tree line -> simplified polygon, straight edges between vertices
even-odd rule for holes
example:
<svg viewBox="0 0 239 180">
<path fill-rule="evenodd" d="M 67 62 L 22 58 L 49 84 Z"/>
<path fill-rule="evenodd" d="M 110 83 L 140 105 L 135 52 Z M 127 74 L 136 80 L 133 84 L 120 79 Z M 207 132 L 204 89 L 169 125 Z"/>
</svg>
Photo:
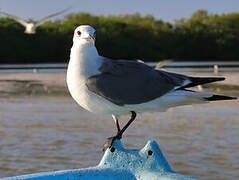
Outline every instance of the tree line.
<svg viewBox="0 0 239 180">
<path fill-rule="evenodd" d="M 183 18 L 176 20 L 172 23 L 157 19 L 150 15 L 142 16 L 140 14 L 113 16 L 97 16 L 87 13 L 72 13 L 67 15 L 61 20 L 51 21 L 37 28 L 37 33 L 32 35 L 28 34 L 24 34 L 24 27 L 13 20 L 3 17 L 0 18 L 0 63 L 45 63 L 68 62 L 72 40 L 73 32 L 76 27 L 83 24 L 88 24 L 94 27 L 97 32 L 97 36 L 96 45 L 100 54 L 111 58 L 134 59 L 141 59 L 145 61 L 157 61 L 165 59 L 186 60 L 201 60 L 205 61 L 212 60 L 239 60 L 239 12 L 224 14 L 211 14 L 204 10 L 198 10 L 187 19 Z"/>
</svg>

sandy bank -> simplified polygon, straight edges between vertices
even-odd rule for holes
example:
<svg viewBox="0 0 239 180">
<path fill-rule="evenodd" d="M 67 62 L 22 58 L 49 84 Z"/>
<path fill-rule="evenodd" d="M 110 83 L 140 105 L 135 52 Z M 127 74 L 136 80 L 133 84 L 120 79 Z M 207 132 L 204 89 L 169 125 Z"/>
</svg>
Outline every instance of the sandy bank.
<svg viewBox="0 0 239 180">
<path fill-rule="evenodd" d="M 60 72 L 58 73 L 1 73 L 0 76 L 0 88 L 1 96 L 5 95 L 9 93 L 14 94 L 25 94 L 46 93 L 52 93 L 56 94 L 58 93 L 67 95 L 68 93 L 66 82 L 66 73 L 64 72 Z M 220 87 L 226 86 L 235 87 L 238 91 L 239 85 L 239 73 L 237 72 L 231 72 L 233 73 L 228 72 L 220 73 L 217 76 L 221 76 L 226 78 L 226 80 L 221 82 L 215 83 L 214 84 L 215 86 L 220 85 Z M 200 77 L 209 76 L 215 76 L 213 73 L 192 73 L 188 72 L 184 74 L 195 76 L 202 76 Z"/>
</svg>

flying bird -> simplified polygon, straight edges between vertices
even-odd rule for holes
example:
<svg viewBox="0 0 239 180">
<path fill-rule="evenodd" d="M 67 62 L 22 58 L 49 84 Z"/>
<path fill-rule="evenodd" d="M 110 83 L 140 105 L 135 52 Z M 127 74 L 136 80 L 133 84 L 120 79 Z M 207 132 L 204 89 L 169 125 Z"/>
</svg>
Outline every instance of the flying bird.
<svg viewBox="0 0 239 180">
<path fill-rule="evenodd" d="M 36 32 L 36 28 L 41 25 L 48 21 L 50 19 L 55 16 L 57 16 L 65 12 L 71 8 L 67 8 L 63 10 L 53 14 L 47 16 L 38 21 L 33 23 L 29 23 L 22 19 L 14 15 L 12 15 L 2 11 L 0 11 L 0 14 L 2 14 L 16 21 L 25 27 L 25 33 L 30 34 L 35 34 Z"/>
<path fill-rule="evenodd" d="M 170 59 L 165 60 L 161 61 L 158 63 L 157 64 L 155 68 L 156 69 L 162 69 L 163 67 L 164 66 L 174 61 Z"/>
<path fill-rule="evenodd" d="M 96 36 L 96 32 L 94 28 L 88 25 L 81 25 L 75 29 L 73 37 L 73 44 L 70 55 L 70 59 L 67 71 L 67 83 L 70 94 L 77 103 L 85 109 L 91 112 L 108 114 L 113 116 L 117 130 L 116 136 L 108 138 L 104 146 L 104 148 L 110 147 L 115 139 L 121 139 L 124 132 L 135 119 L 138 112 L 151 111 L 165 111 L 169 108 L 184 105 L 188 105 L 198 103 L 203 103 L 218 100 L 227 100 L 236 99 L 236 98 L 204 92 L 198 92 L 186 89 L 188 88 L 207 83 L 224 80 L 226 78 L 220 77 L 192 77 L 188 76 L 155 69 L 143 63 L 129 60 L 114 60 L 99 55 L 95 46 Z M 131 114 L 131 118 L 121 130 L 119 123 L 119 116 L 124 114 Z"/>
</svg>

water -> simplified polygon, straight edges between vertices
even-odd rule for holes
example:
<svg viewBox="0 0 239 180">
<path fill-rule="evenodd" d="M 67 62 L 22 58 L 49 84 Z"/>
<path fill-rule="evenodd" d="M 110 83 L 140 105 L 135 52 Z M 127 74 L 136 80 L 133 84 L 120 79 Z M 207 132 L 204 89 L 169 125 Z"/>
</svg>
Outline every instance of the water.
<svg viewBox="0 0 239 180">
<path fill-rule="evenodd" d="M 97 165 L 103 155 L 102 151 L 102 146 L 107 137 L 112 136 L 116 130 L 113 125 L 113 121 L 110 116 L 102 115 L 95 115 L 83 110 L 75 104 L 70 96 L 51 96 L 41 95 L 35 96 L 23 95 L 19 96 L 11 96 L 0 97 L 0 177 L 11 176 L 48 171 L 79 168 Z M 185 106 L 172 109 L 165 113 L 148 113 L 140 114 L 137 119 L 133 124 L 126 132 L 123 138 L 123 142 L 126 148 L 142 148 L 148 140 L 156 140 L 160 145 L 172 168 L 181 173 L 191 175 L 200 179 L 222 180 L 229 179 L 239 179 L 239 143 L 238 139 L 239 133 L 239 101 L 228 101 L 226 102 L 217 102 L 203 105 Z M 121 123 L 125 123 L 127 117 L 123 117 Z"/>
</svg>

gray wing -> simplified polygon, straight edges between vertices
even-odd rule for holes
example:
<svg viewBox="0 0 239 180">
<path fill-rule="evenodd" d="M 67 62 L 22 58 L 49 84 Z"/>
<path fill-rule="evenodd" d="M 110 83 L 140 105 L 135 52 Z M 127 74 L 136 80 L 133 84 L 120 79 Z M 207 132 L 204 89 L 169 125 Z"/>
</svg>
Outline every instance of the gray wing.
<svg viewBox="0 0 239 180">
<path fill-rule="evenodd" d="M 0 11 L 0 13 L 5 15 L 12 19 L 13 19 L 24 26 L 27 26 L 27 22 L 20 18 L 14 15 L 12 15 L 2 11 Z"/>
<path fill-rule="evenodd" d="M 35 24 L 36 27 L 39 26 L 43 24 L 53 17 L 61 14 L 65 12 L 70 9 L 72 8 L 70 7 L 69 7 L 65 9 L 56 13 L 49 15 L 43 18 Z"/>
<path fill-rule="evenodd" d="M 175 89 L 176 87 L 180 87 L 184 85 L 185 80 L 187 80 L 187 76 L 156 70 L 145 64 L 134 61 L 118 60 L 113 60 L 105 59 L 103 64 L 100 68 L 101 73 L 97 75 L 92 76 L 87 80 L 86 84 L 89 90 L 101 96 L 118 105 L 133 104 L 137 104 L 144 103 L 162 96 L 168 92 Z"/>
</svg>

